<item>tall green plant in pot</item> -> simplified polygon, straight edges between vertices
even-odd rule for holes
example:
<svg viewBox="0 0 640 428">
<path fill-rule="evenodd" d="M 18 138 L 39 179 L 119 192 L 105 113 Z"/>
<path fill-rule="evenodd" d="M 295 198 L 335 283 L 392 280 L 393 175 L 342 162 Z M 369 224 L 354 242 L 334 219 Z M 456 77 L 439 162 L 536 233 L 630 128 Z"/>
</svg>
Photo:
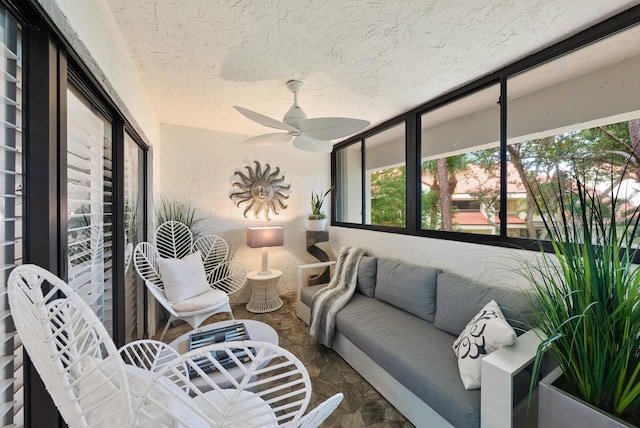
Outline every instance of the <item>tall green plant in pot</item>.
<svg viewBox="0 0 640 428">
<path fill-rule="evenodd" d="M 608 170 L 602 171 L 602 165 L 579 173 L 558 173 L 552 181 L 553 191 L 539 184 L 533 193 L 537 195 L 536 203 L 550 241 L 552 254 L 543 252 L 538 262 L 523 270 L 532 284 L 531 301 L 536 308 L 540 328 L 546 337 L 539 347 L 534 366 L 534 380 L 538 373 L 542 356 L 547 349 L 551 350 L 563 373 L 560 389 L 618 418 L 634 419 L 640 408 L 640 272 L 633 262 L 637 249 L 640 212 L 631 189 L 637 183 L 628 172 L 626 165 L 610 161 Z M 556 400 L 543 404 L 542 387 L 540 393 L 541 419 L 544 406 L 552 407 Z M 578 420 L 575 413 L 566 416 L 565 421 Z"/>
<path fill-rule="evenodd" d="M 309 230 L 324 230 L 324 225 L 326 217 L 326 213 L 322 209 L 325 199 L 333 189 L 335 187 L 333 186 L 323 193 L 319 193 L 311 192 L 311 212 L 308 217 L 309 221 Z"/>
</svg>

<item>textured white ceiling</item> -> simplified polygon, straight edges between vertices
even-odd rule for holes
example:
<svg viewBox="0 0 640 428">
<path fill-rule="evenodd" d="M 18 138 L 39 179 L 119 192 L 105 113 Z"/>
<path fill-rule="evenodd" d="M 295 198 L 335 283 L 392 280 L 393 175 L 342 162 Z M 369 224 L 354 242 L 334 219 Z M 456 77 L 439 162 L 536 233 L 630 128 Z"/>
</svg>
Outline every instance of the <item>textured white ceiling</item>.
<svg viewBox="0 0 640 428">
<path fill-rule="evenodd" d="M 369 120 L 373 126 L 592 25 L 639 2 L 626 0 L 321 0 L 107 0 L 124 39 L 138 68 L 151 103 L 161 122 L 252 135 L 273 131 L 253 123 L 231 107 L 238 105 L 280 120 L 292 103 L 292 95 L 285 86 L 287 79 L 302 79 L 306 84 L 299 97 L 299 103 L 309 117 L 344 116 Z"/>
</svg>

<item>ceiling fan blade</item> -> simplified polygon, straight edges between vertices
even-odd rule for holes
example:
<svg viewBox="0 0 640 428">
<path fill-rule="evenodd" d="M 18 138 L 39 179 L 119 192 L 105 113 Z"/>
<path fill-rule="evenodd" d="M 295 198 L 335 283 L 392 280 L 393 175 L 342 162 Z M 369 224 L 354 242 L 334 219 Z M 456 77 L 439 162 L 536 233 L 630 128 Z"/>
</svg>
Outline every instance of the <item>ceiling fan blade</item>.
<svg viewBox="0 0 640 428">
<path fill-rule="evenodd" d="M 246 117 L 264 126 L 279 129 L 285 130 L 291 132 L 299 132 L 299 130 L 282 122 L 278 121 L 267 116 L 261 114 L 238 106 L 234 106 L 234 108 Z"/>
<path fill-rule="evenodd" d="M 282 143 L 286 143 L 292 140 L 292 136 L 287 133 L 270 133 L 256 136 L 243 141 L 242 144 L 257 146 L 264 146 Z"/>
<path fill-rule="evenodd" d="M 370 122 L 365 120 L 335 117 L 325 117 L 321 118 L 316 118 L 301 120 L 300 125 L 301 131 L 310 137 L 322 140 L 331 140 L 341 138 L 356 133 L 369 126 Z"/>
<path fill-rule="evenodd" d="M 321 153 L 331 153 L 333 148 L 331 141 L 321 140 L 309 137 L 304 135 L 301 135 L 294 138 L 293 142 L 293 146 L 301 150 L 312 152 Z"/>
</svg>

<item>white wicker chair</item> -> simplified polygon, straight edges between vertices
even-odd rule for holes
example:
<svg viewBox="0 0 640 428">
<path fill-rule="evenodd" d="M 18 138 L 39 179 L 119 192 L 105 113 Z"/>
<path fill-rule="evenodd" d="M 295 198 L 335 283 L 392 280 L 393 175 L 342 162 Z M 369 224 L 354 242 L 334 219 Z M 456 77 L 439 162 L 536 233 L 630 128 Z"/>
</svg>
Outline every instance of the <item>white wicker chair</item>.
<svg viewBox="0 0 640 428">
<path fill-rule="evenodd" d="M 130 265 L 132 259 L 134 246 L 133 243 L 128 243 L 125 247 L 124 257 L 125 257 L 124 269 L 124 273 L 125 275 L 128 273 Z"/>
<path fill-rule="evenodd" d="M 275 345 L 251 341 L 222 343 L 206 347 L 178 356 L 163 343 L 152 341 L 135 342 L 117 350 L 101 322 L 89 307 L 66 283 L 47 271 L 35 265 L 23 265 L 14 269 L 8 280 L 9 303 L 17 331 L 34 365 L 66 423 L 72 427 L 176 427 L 266 427 L 271 426 L 294 427 L 313 422 L 322 411 L 314 410 L 302 417 L 309 403 L 311 386 L 308 374 L 301 362 L 289 352 Z M 205 380 L 205 388 L 199 388 L 191 382 L 190 369 Z M 203 361 L 216 368 L 214 373 L 203 372 Z M 167 362 L 169 353 L 176 357 Z"/>
<path fill-rule="evenodd" d="M 161 224 L 155 231 L 154 240 L 156 248 L 160 257 L 167 258 L 181 258 L 192 253 L 193 243 L 193 235 L 189 228 L 183 223 L 176 221 L 168 221 Z"/>
<path fill-rule="evenodd" d="M 216 235 L 206 235 L 196 239 L 193 245 L 193 251 L 200 251 L 203 261 L 209 284 L 213 287 L 223 291 L 229 295 L 238 291 L 244 286 L 247 276 L 247 270 L 245 266 L 238 262 L 228 260 L 229 248 L 225 240 Z"/>
<path fill-rule="evenodd" d="M 126 364 L 133 365 L 151 372 L 156 372 L 163 368 L 168 363 L 180 356 L 177 350 L 173 348 L 166 343 L 154 340 L 137 340 L 124 346 L 119 349 L 120 356 Z"/>
<path fill-rule="evenodd" d="M 143 339 L 131 342 L 125 345 L 119 349 L 120 356 L 125 364 L 138 367 L 149 372 L 158 372 L 166 365 L 173 362 L 176 358 L 180 358 L 179 352 L 164 342 Z M 183 384 L 177 379 L 170 379 L 185 391 L 187 391 L 187 386 Z M 183 364 L 182 373 L 187 373 L 186 365 Z"/>
<path fill-rule="evenodd" d="M 225 240 L 216 235 L 206 235 L 196 239 L 193 245 L 193 251 L 200 251 L 202 256 L 203 261 L 205 268 L 205 272 L 209 272 L 222 263 L 226 261 L 229 253 L 229 247 Z"/>
<path fill-rule="evenodd" d="M 301 418 L 297 427 L 304 428 L 315 428 L 320 426 L 340 404 L 344 397 L 342 393 L 337 393 L 327 399 L 322 403 Z"/>
<path fill-rule="evenodd" d="M 213 288 L 206 293 L 212 294 L 211 305 L 197 310 L 183 311 L 176 310 L 166 297 L 158 263 L 159 254 L 154 246 L 146 242 L 141 242 L 135 247 L 133 259 L 135 267 L 138 273 L 144 281 L 148 289 L 154 297 L 169 313 L 169 318 L 160 338 L 162 340 L 172 322 L 178 319 L 182 320 L 190 324 L 193 328 L 197 328 L 205 319 L 214 314 L 224 312 L 228 312 L 233 319 L 233 314 L 230 305 L 228 296 L 219 290 Z"/>
<path fill-rule="evenodd" d="M 15 268 L 9 277 L 8 290 L 11 313 L 18 333 L 36 369 L 65 421 L 72 427 L 131 426 L 134 418 L 128 384 L 124 366 L 108 333 L 93 311 L 66 283 L 42 268 L 32 265 L 24 265 Z M 120 386 L 110 389 L 104 386 L 108 384 Z"/>
<path fill-rule="evenodd" d="M 214 235 L 206 235 L 199 238 L 194 242 L 192 233 L 186 225 L 177 221 L 168 221 L 161 224 L 157 229 L 154 235 L 155 245 L 144 243 L 138 244 L 134 250 L 134 264 L 138 273 L 142 278 L 154 297 L 169 313 L 169 319 L 160 338 L 162 340 L 173 321 L 179 319 L 188 322 L 193 328 L 197 328 L 205 319 L 214 314 L 222 312 L 229 312 L 233 318 L 228 296 L 242 288 L 246 281 L 247 270 L 241 263 L 227 260 L 229 251 L 228 245 L 221 237 Z M 183 258 L 196 251 L 200 252 L 208 283 L 214 289 L 210 293 L 209 299 L 212 303 L 206 307 L 188 311 L 176 309 L 176 302 L 172 305 L 167 298 L 164 290 L 164 286 L 158 264 L 158 258 Z M 220 295 L 214 296 L 214 293 L 225 292 L 225 296 Z"/>
<path fill-rule="evenodd" d="M 232 294 L 240 290 L 246 281 L 247 270 L 241 263 L 228 260 L 229 248 L 225 240 L 218 235 L 205 235 L 193 241 L 193 235 L 189 228 L 183 223 L 173 220 L 162 223 L 156 230 L 154 236 L 155 247 L 160 257 L 165 258 L 182 258 L 196 251 L 200 251 L 208 281 L 211 286 L 223 291 L 227 294 Z"/>
<path fill-rule="evenodd" d="M 183 404 L 190 398 L 201 406 L 202 412 L 197 415 L 213 427 L 298 427 L 311 396 L 311 384 L 307 371 L 300 361 L 287 350 L 266 342 L 245 341 L 221 343 L 190 351 L 166 366 L 155 375 L 155 379 L 166 377 L 173 379 L 180 385 L 186 385 L 190 396 L 174 397 Z M 154 409 L 162 403 L 153 402 L 153 397 L 160 394 L 152 391 L 165 386 L 159 383 L 149 385 L 150 390 L 145 392 L 145 396 L 152 398 L 139 405 Z M 164 420 L 173 409 L 169 407 L 162 407 L 165 414 L 145 415 L 150 419 L 157 417 L 159 421 Z M 185 364 L 191 377 L 197 376 L 201 378 L 198 386 L 194 385 L 184 370 Z"/>
</svg>

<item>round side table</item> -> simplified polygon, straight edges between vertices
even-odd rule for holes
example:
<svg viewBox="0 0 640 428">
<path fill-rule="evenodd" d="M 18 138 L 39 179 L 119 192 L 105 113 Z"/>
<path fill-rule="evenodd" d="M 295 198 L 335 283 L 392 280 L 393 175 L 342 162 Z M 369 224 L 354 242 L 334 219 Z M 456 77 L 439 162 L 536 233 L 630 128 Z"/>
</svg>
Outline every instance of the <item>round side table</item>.
<svg viewBox="0 0 640 428">
<path fill-rule="evenodd" d="M 247 310 L 253 313 L 262 313 L 274 311 L 283 306 L 283 301 L 280 299 L 277 288 L 278 281 L 282 274 L 282 271 L 271 268 L 269 274 L 260 274 L 258 270 L 248 272 L 247 278 L 252 290 L 252 294 L 250 299 L 246 306 Z"/>
</svg>

